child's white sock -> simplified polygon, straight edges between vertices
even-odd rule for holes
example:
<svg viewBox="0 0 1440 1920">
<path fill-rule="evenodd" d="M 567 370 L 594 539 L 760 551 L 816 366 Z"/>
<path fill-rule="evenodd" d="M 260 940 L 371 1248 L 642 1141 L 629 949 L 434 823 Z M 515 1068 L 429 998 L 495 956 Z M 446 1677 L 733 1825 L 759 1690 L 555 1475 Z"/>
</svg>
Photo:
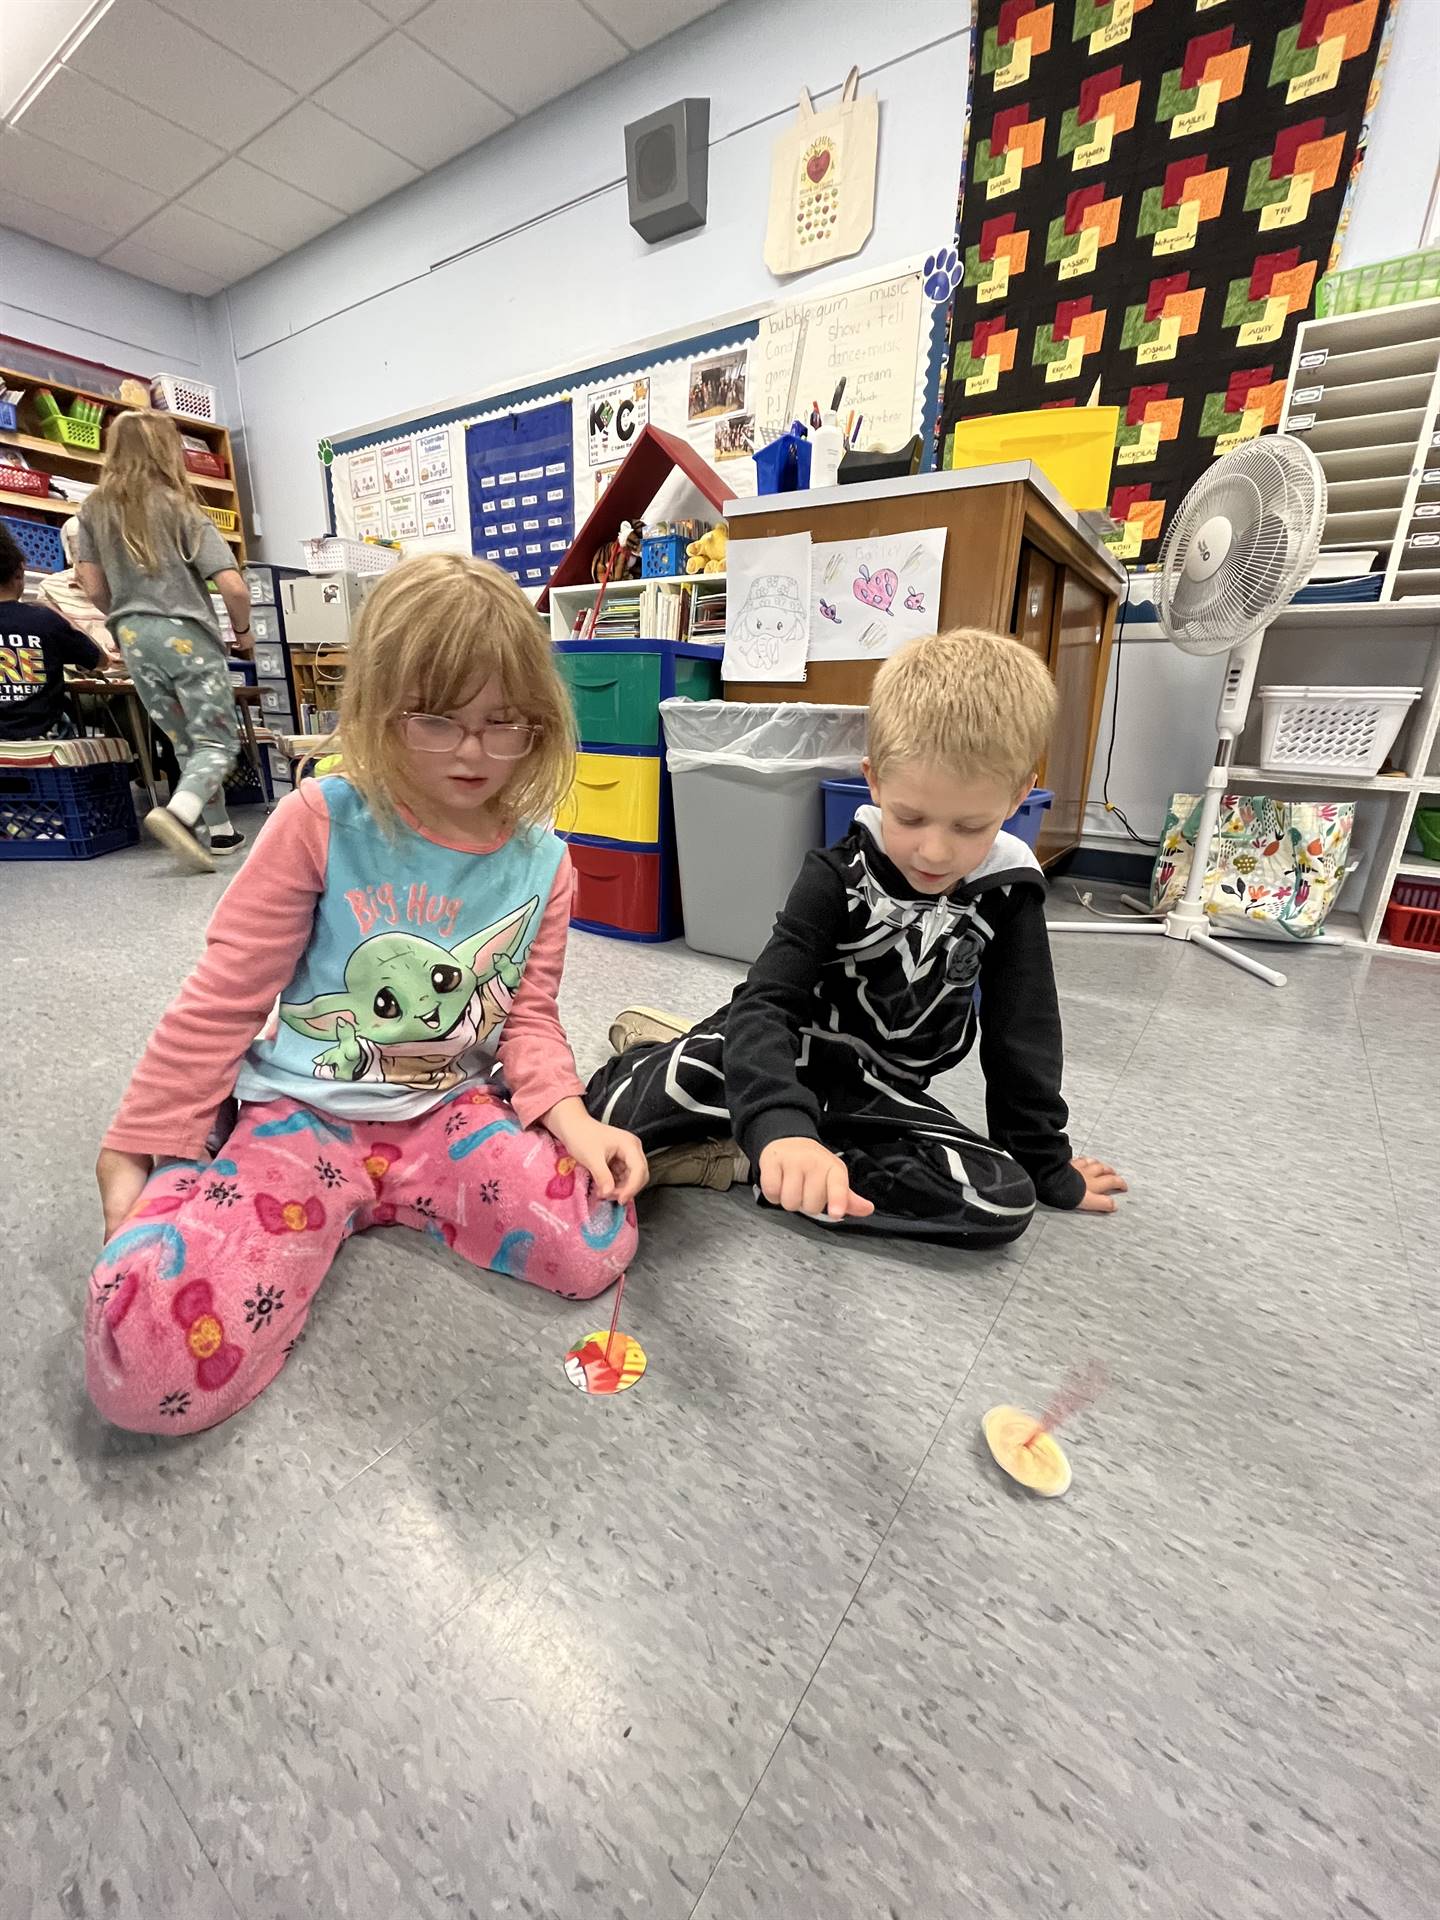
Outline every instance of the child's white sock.
<svg viewBox="0 0 1440 1920">
<path fill-rule="evenodd" d="M 202 810 L 202 802 L 192 793 L 182 791 L 175 794 L 168 802 L 168 810 L 174 814 L 187 826 L 193 829 L 198 821 Z"/>
<path fill-rule="evenodd" d="M 222 812 L 221 817 L 217 820 L 212 819 L 206 823 L 211 833 L 226 836 L 232 835 L 236 831 L 227 813 Z"/>
</svg>

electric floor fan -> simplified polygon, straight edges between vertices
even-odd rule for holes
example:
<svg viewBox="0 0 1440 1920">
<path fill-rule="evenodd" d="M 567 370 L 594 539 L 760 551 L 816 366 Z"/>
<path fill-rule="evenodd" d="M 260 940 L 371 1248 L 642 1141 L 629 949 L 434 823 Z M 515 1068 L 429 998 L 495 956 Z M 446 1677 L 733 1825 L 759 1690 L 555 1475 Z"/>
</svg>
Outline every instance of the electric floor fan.
<svg viewBox="0 0 1440 1920">
<path fill-rule="evenodd" d="M 1325 519 L 1326 483 L 1322 469 L 1306 444 L 1292 435 L 1272 435 L 1250 441 L 1220 459 L 1186 495 L 1167 533 L 1158 564 L 1158 622 L 1181 651 L 1202 657 L 1230 653 L 1217 712 L 1218 749 L 1206 782 L 1189 875 L 1182 898 L 1164 918 L 1051 921 L 1051 932 L 1159 936 L 1189 942 L 1277 987 L 1285 984 L 1285 974 L 1263 963 L 1237 942 L 1215 939 L 1201 900 L 1205 871 L 1236 742 L 1246 722 L 1264 630 L 1308 578 L 1317 556 Z"/>
</svg>

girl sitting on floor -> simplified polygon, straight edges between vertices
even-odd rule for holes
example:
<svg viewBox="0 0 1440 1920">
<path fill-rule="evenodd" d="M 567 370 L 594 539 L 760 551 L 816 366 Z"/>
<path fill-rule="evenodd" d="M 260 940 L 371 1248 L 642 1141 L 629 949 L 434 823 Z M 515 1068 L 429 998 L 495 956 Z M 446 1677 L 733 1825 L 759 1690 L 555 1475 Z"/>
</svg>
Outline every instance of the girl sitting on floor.
<svg viewBox="0 0 1440 1920">
<path fill-rule="evenodd" d="M 248 1404 L 280 1371 L 339 1247 L 353 1231 L 398 1222 L 425 1232 L 474 1262 L 575 1299 L 599 1294 L 623 1272 L 636 1243 L 632 1198 L 646 1180 L 645 1159 L 634 1136 L 590 1118 L 556 1006 L 574 884 L 568 851 L 548 825 L 573 776 L 574 735 L 568 700 L 532 608 L 506 574 L 470 558 L 446 553 L 401 563 L 369 596 L 350 649 L 341 712 L 344 772 L 304 783 L 280 803 L 210 921 L 204 955 L 150 1039 L 96 1165 L 108 1240 L 91 1280 L 86 1325 L 87 1386 L 98 1409 L 120 1427 L 177 1434 L 207 1428 Z M 235 1130 L 208 1166 L 199 1160 L 219 1107 L 233 1088 L 241 1104 Z"/>
</svg>

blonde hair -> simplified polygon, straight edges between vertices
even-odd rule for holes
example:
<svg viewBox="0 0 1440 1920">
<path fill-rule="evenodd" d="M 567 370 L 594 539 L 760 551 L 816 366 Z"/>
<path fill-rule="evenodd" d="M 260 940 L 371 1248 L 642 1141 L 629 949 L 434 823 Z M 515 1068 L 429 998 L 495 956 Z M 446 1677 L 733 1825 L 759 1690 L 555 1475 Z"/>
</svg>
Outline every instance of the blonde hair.
<svg viewBox="0 0 1440 1920">
<path fill-rule="evenodd" d="M 1053 727 L 1058 702 L 1054 681 L 1038 656 L 1012 638 L 981 629 L 959 628 L 911 642 L 883 663 L 872 688 L 867 731 L 867 750 L 875 779 L 903 762 L 927 762 L 961 778 L 983 773 L 1018 785 L 1039 767 Z"/>
<path fill-rule="evenodd" d="M 161 412 L 121 412 L 111 422 L 107 433 L 106 458 L 101 480 L 86 507 L 113 527 L 137 565 L 149 575 L 158 572 L 157 537 L 167 522 L 176 533 L 204 519 L 200 501 L 185 467 L 180 433 L 173 420 Z"/>
<path fill-rule="evenodd" d="M 447 714 L 469 703 L 493 678 L 505 701 L 540 731 L 497 797 L 495 806 L 505 823 L 549 824 L 573 781 L 575 740 L 571 703 L 536 612 L 507 572 L 467 555 L 441 553 L 407 559 L 387 573 L 366 599 L 348 650 L 339 724 L 344 776 L 359 790 L 383 824 L 392 825 L 404 799 L 404 745 L 397 725 L 406 710 Z"/>
</svg>

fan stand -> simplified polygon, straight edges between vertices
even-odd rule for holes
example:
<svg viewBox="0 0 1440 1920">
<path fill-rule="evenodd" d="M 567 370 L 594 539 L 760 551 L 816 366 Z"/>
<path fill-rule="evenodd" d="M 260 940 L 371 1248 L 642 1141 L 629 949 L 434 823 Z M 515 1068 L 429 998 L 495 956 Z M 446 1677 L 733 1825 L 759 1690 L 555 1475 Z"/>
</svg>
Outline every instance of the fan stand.
<svg viewBox="0 0 1440 1920">
<path fill-rule="evenodd" d="M 1263 636 L 1257 633 L 1240 643 L 1230 654 L 1217 717 L 1218 741 L 1215 760 L 1207 777 L 1190 868 L 1182 898 L 1163 918 L 1048 921 L 1050 932 L 1156 936 L 1187 942 L 1276 987 L 1285 986 L 1287 975 L 1263 963 L 1239 946 L 1216 938 L 1201 901 L 1208 852 L 1215 833 L 1235 744 L 1247 715 Z"/>
</svg>

